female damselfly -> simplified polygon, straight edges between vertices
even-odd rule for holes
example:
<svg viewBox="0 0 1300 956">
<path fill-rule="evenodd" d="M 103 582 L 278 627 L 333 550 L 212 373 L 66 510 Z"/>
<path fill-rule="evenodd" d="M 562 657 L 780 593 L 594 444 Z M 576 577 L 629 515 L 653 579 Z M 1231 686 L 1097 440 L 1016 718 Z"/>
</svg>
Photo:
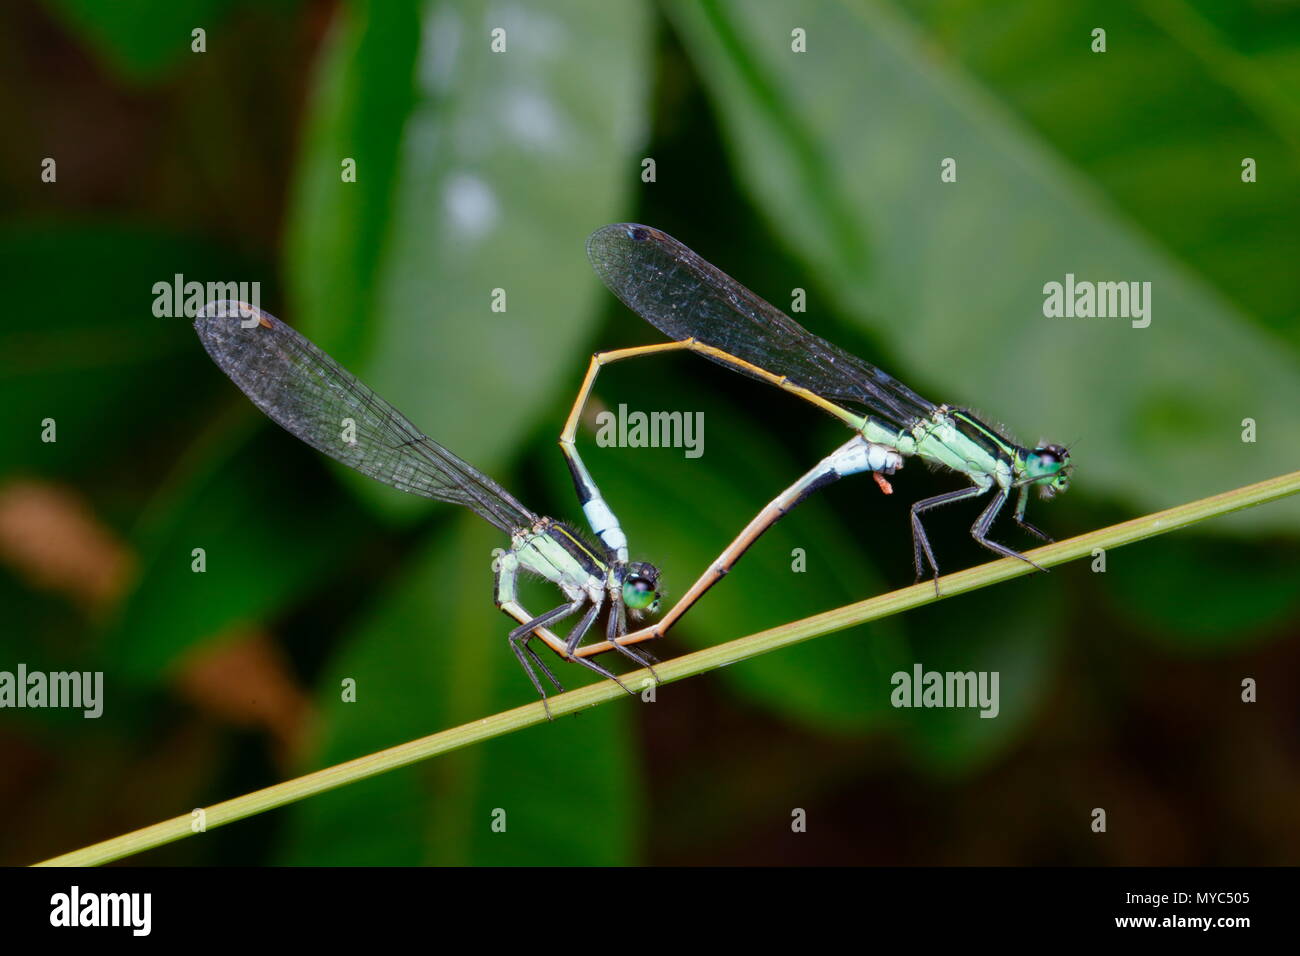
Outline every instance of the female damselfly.
<svg viewBox="0 0 1300 956">
<path fill-rule="evenodd" d="M 545 704 L 547 695 L 533 665 L 537 666 L 559 691 L 564 688 L 528 643 L 534 634 L 558 654 L 624 686 L 612 672 L 577 651 L 601 608 L 609 606 L 605 650 L 614 648 L 638 664 L 649 668 L 646 658 L 615 640 L 627 632 L 627 621 L 659 610 L 658 571 L 652 564 L 628 561 L 625 539 L 614 548 L 590 544 L 566 523 L 534 514 L 490 478 L 422 433 L 400 412 L 297 331 L 265 312 L 243 302 L 221 301 L 208 303 L 193 324 L 210 357 L 263 413 L 306 444 L 372 478 L 408 493 L 463 505 L 510 536 L 510 547 L 495 562 L 495 603 L 520 625 L 509 632 L 508 643 Z M 531 615 L 518 600 L 517 579 L 521 572 L 531 572 L 555 584 L 565 596 L 564 603 L 542 615 Z M 551 625 L 581 612 L 582 616 L 563 640 L 550 630 Z M 614 540 L 607 530 L 602 541 Z"/>
</svg>

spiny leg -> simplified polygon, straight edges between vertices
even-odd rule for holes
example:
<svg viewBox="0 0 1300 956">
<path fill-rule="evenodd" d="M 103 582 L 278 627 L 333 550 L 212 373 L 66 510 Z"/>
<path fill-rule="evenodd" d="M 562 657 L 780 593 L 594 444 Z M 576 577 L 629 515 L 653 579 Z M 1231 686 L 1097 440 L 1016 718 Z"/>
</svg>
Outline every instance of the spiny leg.
<svg viewBox="0 0 1300 956">
<path fill-rule="evenodd" d="M 563 693 L 565 689 L 548 667 L 544 661 L 536 652 L 532 646 L 530 640 L 532 633 L 531 632 L 521 640 L 521 646 L 528 656 L 543 672 L 559 692 Z"/>
<path fill-rule="evenodd" d="M 546 627 L 575 613 L 582 605 L 582 601 L 578 600 L 558 607 L 511 630 L 508 635 L 508 642 L 519 661 L 542 699 L 548 718 L 551 717 L 546 693 L 529 662 L 529 658 L 541 668 L 551 682 L 562 692 L 563 687 L 546 665 L 542 661 L 528 643 L 535 629 Z"/>
<path fill-rule="evenodd" d="M 655 684 L 661 683 L 650 659 L 644 654 L 622 644 L 617 641 L 612 641 L 614 649 L 640 667 L 648 670 Z"/>
<path fill-rule="evenodd" d="M 507 635 L 509 641 L 519 641 L 524 651 L 541 670 L 560 693 L 564 693 L 564 685 L 552 674 L 550 669 L 529 643 L 538 627 L 548 627 L 557 620 L 562 620 L 575 612 L 581 604 L 559 606 L 543 615 L 517 627 Z"/>
<path fill-rule="evenodd" d="M 600 603 L 594 602 L 568 635 L 563 652 L 568 660 L 579 664 L 614 682 L 630 695 L 634 694 L 614 673 L 593 661 L 578 656 L 575 652 L 583 637 L 589 629 L 600 608 Z M 522 633 L 530 635 L 534 627 L 544 627 L 557 620 L 575 613 L 586 602 L 587 598 L 580 598 L 570 604 L 559 607 L 537 619 L 511 631 L 512 640 Z"/>
<path fill-rule="evenodd" d="M 566 642 L 569 659 L 576 659 L 575 653 L 582 639 L 589 629 L 601 606 L 599 603 L 593 603 L 584 618 L 573 628 Z M 607 628 L 607 639 L 611 640 L 626 633 L 626 624 L 625 609 L 621 600 L 612 599 Z M 622 646 L 615 642 L 614 647 L 638 665 L 650 670 L 657 684 L 658 679 L 649 661 L 630 649 Z"/>
<path fill-rule="evenodd" d="M 624 684 L 620 678 L 611 671 L 587 657 L 578 656 L 575 654 L 570 660 L 577 663 L 614 682 L 628 694 L 631 696 L 636 696 L 634 692 Z"/>
<path fill-rule="evenodd" d="M 987 487 L 976 485 L 966 488 L 942 494 L 914 503 L 911 508 L 911 523 L 913 532 L 914 558 L 917 583 L 923 578 L 922 559 L 923 554 L 933 572 L 936 595 L 939 594 L 938 580 L 940 572 L 931 547 L 919 517 L 921 513 L 941 505 L 981 495 L 987 491 Z"/>
<path fill-rule="evenodd" d="M 980 516 L 972 527 L 971 532 L 974 539 L 983 546 L 992 551 L 1005 557 L 1016 558 L 1025 562 L 1037 569 L 1043 571 L 1047 570 L 1021 553 L 991 540 L 986 536 L 995 518 L 1008 499 L 1010 490 L 1002 489 L 994 498 Z"/>
<path fill-rule="evenodd" d="M 547 694 L 532 667 L 525 656 L 525 650 L 535 663 L 543 669 L 559 691 L 563 693 L 563 688 L 542 662 L 527 644 L 526 637 L 521 646 L 512 636 L 508 642 L 514 654 L 535 688 L 543 704 L 548 720 L 553 720 L 549 707 Z"/>
<path fill-rule="evenodd" d="M 1024 515 L 1026 508 L 1029 486 L 1023 485 L 1020 489 L 1014 516 L 1015 523 L 1024 530 L 1036 536 L 1047 543 L 1052 543 L 1054 539 L 1030 523 L 1024 520 Z"/>
<path fill-rule="evenodd" d="M 539 667 L 556 687 L 562 691 L 563 686 L 535 652 L 529 642 L 534 635 L 558 653 L 563 654 L 565 644 L 541 622 L 553 619 L 558 621 L 581 606 L 581 601 L 555 609 L 538 619 L 519 603 L 516 587 L 519 564 L 518 555 L 513 550 L 502 553 L 494 563 L 495 579 L 494 599 L 496 606 L 520 625 L 511 631 L 508 642 L 543 700 L 549 719 L 550 715 L 545 693 L 529 663 L 529 659 Z"/>
<path fill-rule="evenodd" d="M 606 640 L 612 641 L 626 632 L 626 612 L 623 603 L 616 596 L 612 596 L 610 612 L 607 617 L 606 632 Z"/>
<path fill-rule="evenodd" d="M 576 650 L 582 639 L 590 628 L 602 605 L 598 602 L 592 602 L 588 610 L 583 617 L 572 629 L 566 640 L 566 649 L 568 657 L 572 659 Z"/>
<path fill-rule="evenodd" d="M 1048 543 L 1052 543 L 1056 540 L 1032 524 L 1016 516 L 1015 523 L 1025 531 L 1037 537 L 1044 542 Z"/>
<path fill-rule="evenodd" d="M 611 607 L 607 619 L 606 638 L 613 648 L 642 668 L 648 669 L 655 684 L 661 683 L 651 661 L 643 654 L 621 644 L 617 639 L 627 634 L 627 618 L 625 605 L 619 596 L 615 595 L 611 597 Z"/>
<path fill-rule="evenodd" d="M 541 697 L 549 720 L 551 717 L 547 695 L 524 656 L 525 650 L 558 688 L 560 684 L 528 645 L 528 640 L 535 629 L 546 627 L 576 612 L 586 602 L 585 598 L 556 608 L 512 630 L 508 636 L 510 645 Z M 634 696 L 633 692 L 612 672 L 594 661 L 577 656 L 570 651 L 568 659 L 585 667 L 601 676 L 614 682 L 628 694 Z M 579 642 L 594 618 L 599 606 L 593 604 L 570 636 L 571 641 L 575 634 Z"/>
</svg>

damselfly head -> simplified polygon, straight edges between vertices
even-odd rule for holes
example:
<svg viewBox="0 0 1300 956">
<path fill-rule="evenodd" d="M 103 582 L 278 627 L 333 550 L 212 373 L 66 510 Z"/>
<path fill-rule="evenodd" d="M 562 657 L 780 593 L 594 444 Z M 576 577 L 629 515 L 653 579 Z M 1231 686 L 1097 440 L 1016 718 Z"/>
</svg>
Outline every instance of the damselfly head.
<svg viewBox="0 0 1300 956">
<path fill-rule="evenodd" d="M 623 581 L 623 602 L 634 618 L 639 619 L 642 612 L 653 614 L 659 610 L 660 596 L 658 585 L 660 572 L 654 565 L 643 562 L 635 562 L 628 565 Z"/>
<path fill-rule="evenodd" d="M 1068 490 L 1072 471 L 1072 465 L 1069 451 L 1064 446 L 1048 443 L 1042 443 L 1025 455 L 1025 469 L 1027 479 L 1038 487 L 1039 495 L 1044 499 L 1050 499 Z"/>
</svg>

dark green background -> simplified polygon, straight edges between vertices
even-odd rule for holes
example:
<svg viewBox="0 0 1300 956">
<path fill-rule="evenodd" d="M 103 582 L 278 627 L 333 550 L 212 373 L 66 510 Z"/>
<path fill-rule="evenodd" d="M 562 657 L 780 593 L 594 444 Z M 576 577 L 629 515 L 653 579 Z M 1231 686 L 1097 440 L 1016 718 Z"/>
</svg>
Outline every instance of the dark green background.
<svg viewBox="0 0 1300 956">
<path fill-rule="evenodd" d="M 658 340 L 597 283 L 582 251 L 593 228 L 627 218 L 660 226 L 778 305 L 807 289 L 806 324 L 939 400 L 973 407 L 1023 439 L 1074 443 L 1075 488 L 1030 517 L 1059 538 L 1295 469 L 1299 455 L 1300 6 L 1293 3 L 816 2 L 774 2 L 274 3 L 51 0 L 8 4 L 0 14 L 4 306 L 0 328 L 0 603 L 0 669 L 104 669 L 107 712 L 98 722 L 38 709 L 0 713 L 0 863 L 25 863 L 530 700 L 490 594 L 494 529 L 451 507 L 403 497 L 338 469 L 267 424 L 208 361 L 185 320 L 154 318 L 152 284 L 172 278 L 261 281 L 263 303 L 339 356 L 438 440 L 498 478 L 538 512 L 580 518 L 555 441 L 591 351 Z M 154 863 L 1294 863 L 1300 853 L 1297 653 L 1300 506 L 1284 501 L 1109 554 L 1104 575 L 1082 561 L 663 688 L 652 706 L 627 700 L 343 789 L 137 858 Z M 791 398 L 686 355 L 611 367 L 596 390 L 603 406 L 705 413 L 705 453 L 583 446 L 639 557 L 661 564 L 671 600 L 759 507 L 848 434 Z M 657 652 L 670 657 L 911 582 L 907 503 L 960 484 L 911 462 L 887 499 L 862 478 L 811 499 L 760 543 Z M 891 709 L 889 675 L 919 660 L 927 669 L 1000 671 L 1002 715 Z M 1042 317 L 1042 286 L 1070 272 L 1082 279 L 1152 282 L 1153 323 Z M 35 546 L 57 565 L 112 541 L 127 583 L 101 601 L 38 573 Z M 966 536 L 973 509 L 935 513 L 931 534 L 947 570 L 987 558 Z M 1260 681 L 1258 704 L 1238 700 L 1245 677 Z M 1092 808 L 1108 810 L 1109 832 L 1089 832 Z M 958 182 L 939 183 L 943 158 L 958 160 Z M 337 701 L 345 677 L 359 682 L 357 703 Z M 358 182 L 339 182 L 341 158 L 356 159 Z M 506 28 L 507 53 L 489 52 L 492 28 Z M 39 441 L 42 419 L 58 421 L 58 443 Z M 192 28 L 207 29 L 207 53 L 190 52 Z M 794 808 L 808 811 L 808 833 L 789 832 Z M 807 30 L 808 53 L 789 51 L 794 27 Z M 1242 157 L 1258 161 L 1258 182 L 1241 182 Z M 190 572 L 192 548 L 207 550 L 207 573 Z M 57 184 L 38 178 L 45 157 L 58 161 Z M 1107 29 L 1107 53 L 1091 53 L 1093 28 Z M 1241 442 L 1242 419 L 1256 420 L 1258 441 Z M 1009 522 L 999 539 L 1027 546 Z M 488 309 L 499 286 L 509 310 Z"/>
</svg>

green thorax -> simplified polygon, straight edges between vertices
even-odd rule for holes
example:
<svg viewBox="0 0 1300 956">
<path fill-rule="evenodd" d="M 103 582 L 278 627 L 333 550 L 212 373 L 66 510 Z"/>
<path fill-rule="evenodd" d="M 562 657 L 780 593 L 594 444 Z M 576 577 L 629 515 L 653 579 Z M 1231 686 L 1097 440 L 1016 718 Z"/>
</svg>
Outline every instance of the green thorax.
<svg viewBox="0 0 1300 956">
<path fill-rule="evenodd" d="M 928 417 L 903 430 L 895 429 L 869 415 L 858 428 L 867 440 L 892 447 L 904 456 L 912 456 L 969 476 L 975 483 L 1008 486 L 1023 474 L 1026 451 L 1008 438 L 964 409 L 940 406 Z"/>
<path fill-rule="evenodd" d="M 610 567 L 582 537 L 566 525 L 549 518 L 540 518 L 532 527 L 517 531 L 512 539 L 512 549 L 522 567 L 568 590 L 587 588 L 594 579 L 602 585 L 608 580 Z"/>
</svg>

